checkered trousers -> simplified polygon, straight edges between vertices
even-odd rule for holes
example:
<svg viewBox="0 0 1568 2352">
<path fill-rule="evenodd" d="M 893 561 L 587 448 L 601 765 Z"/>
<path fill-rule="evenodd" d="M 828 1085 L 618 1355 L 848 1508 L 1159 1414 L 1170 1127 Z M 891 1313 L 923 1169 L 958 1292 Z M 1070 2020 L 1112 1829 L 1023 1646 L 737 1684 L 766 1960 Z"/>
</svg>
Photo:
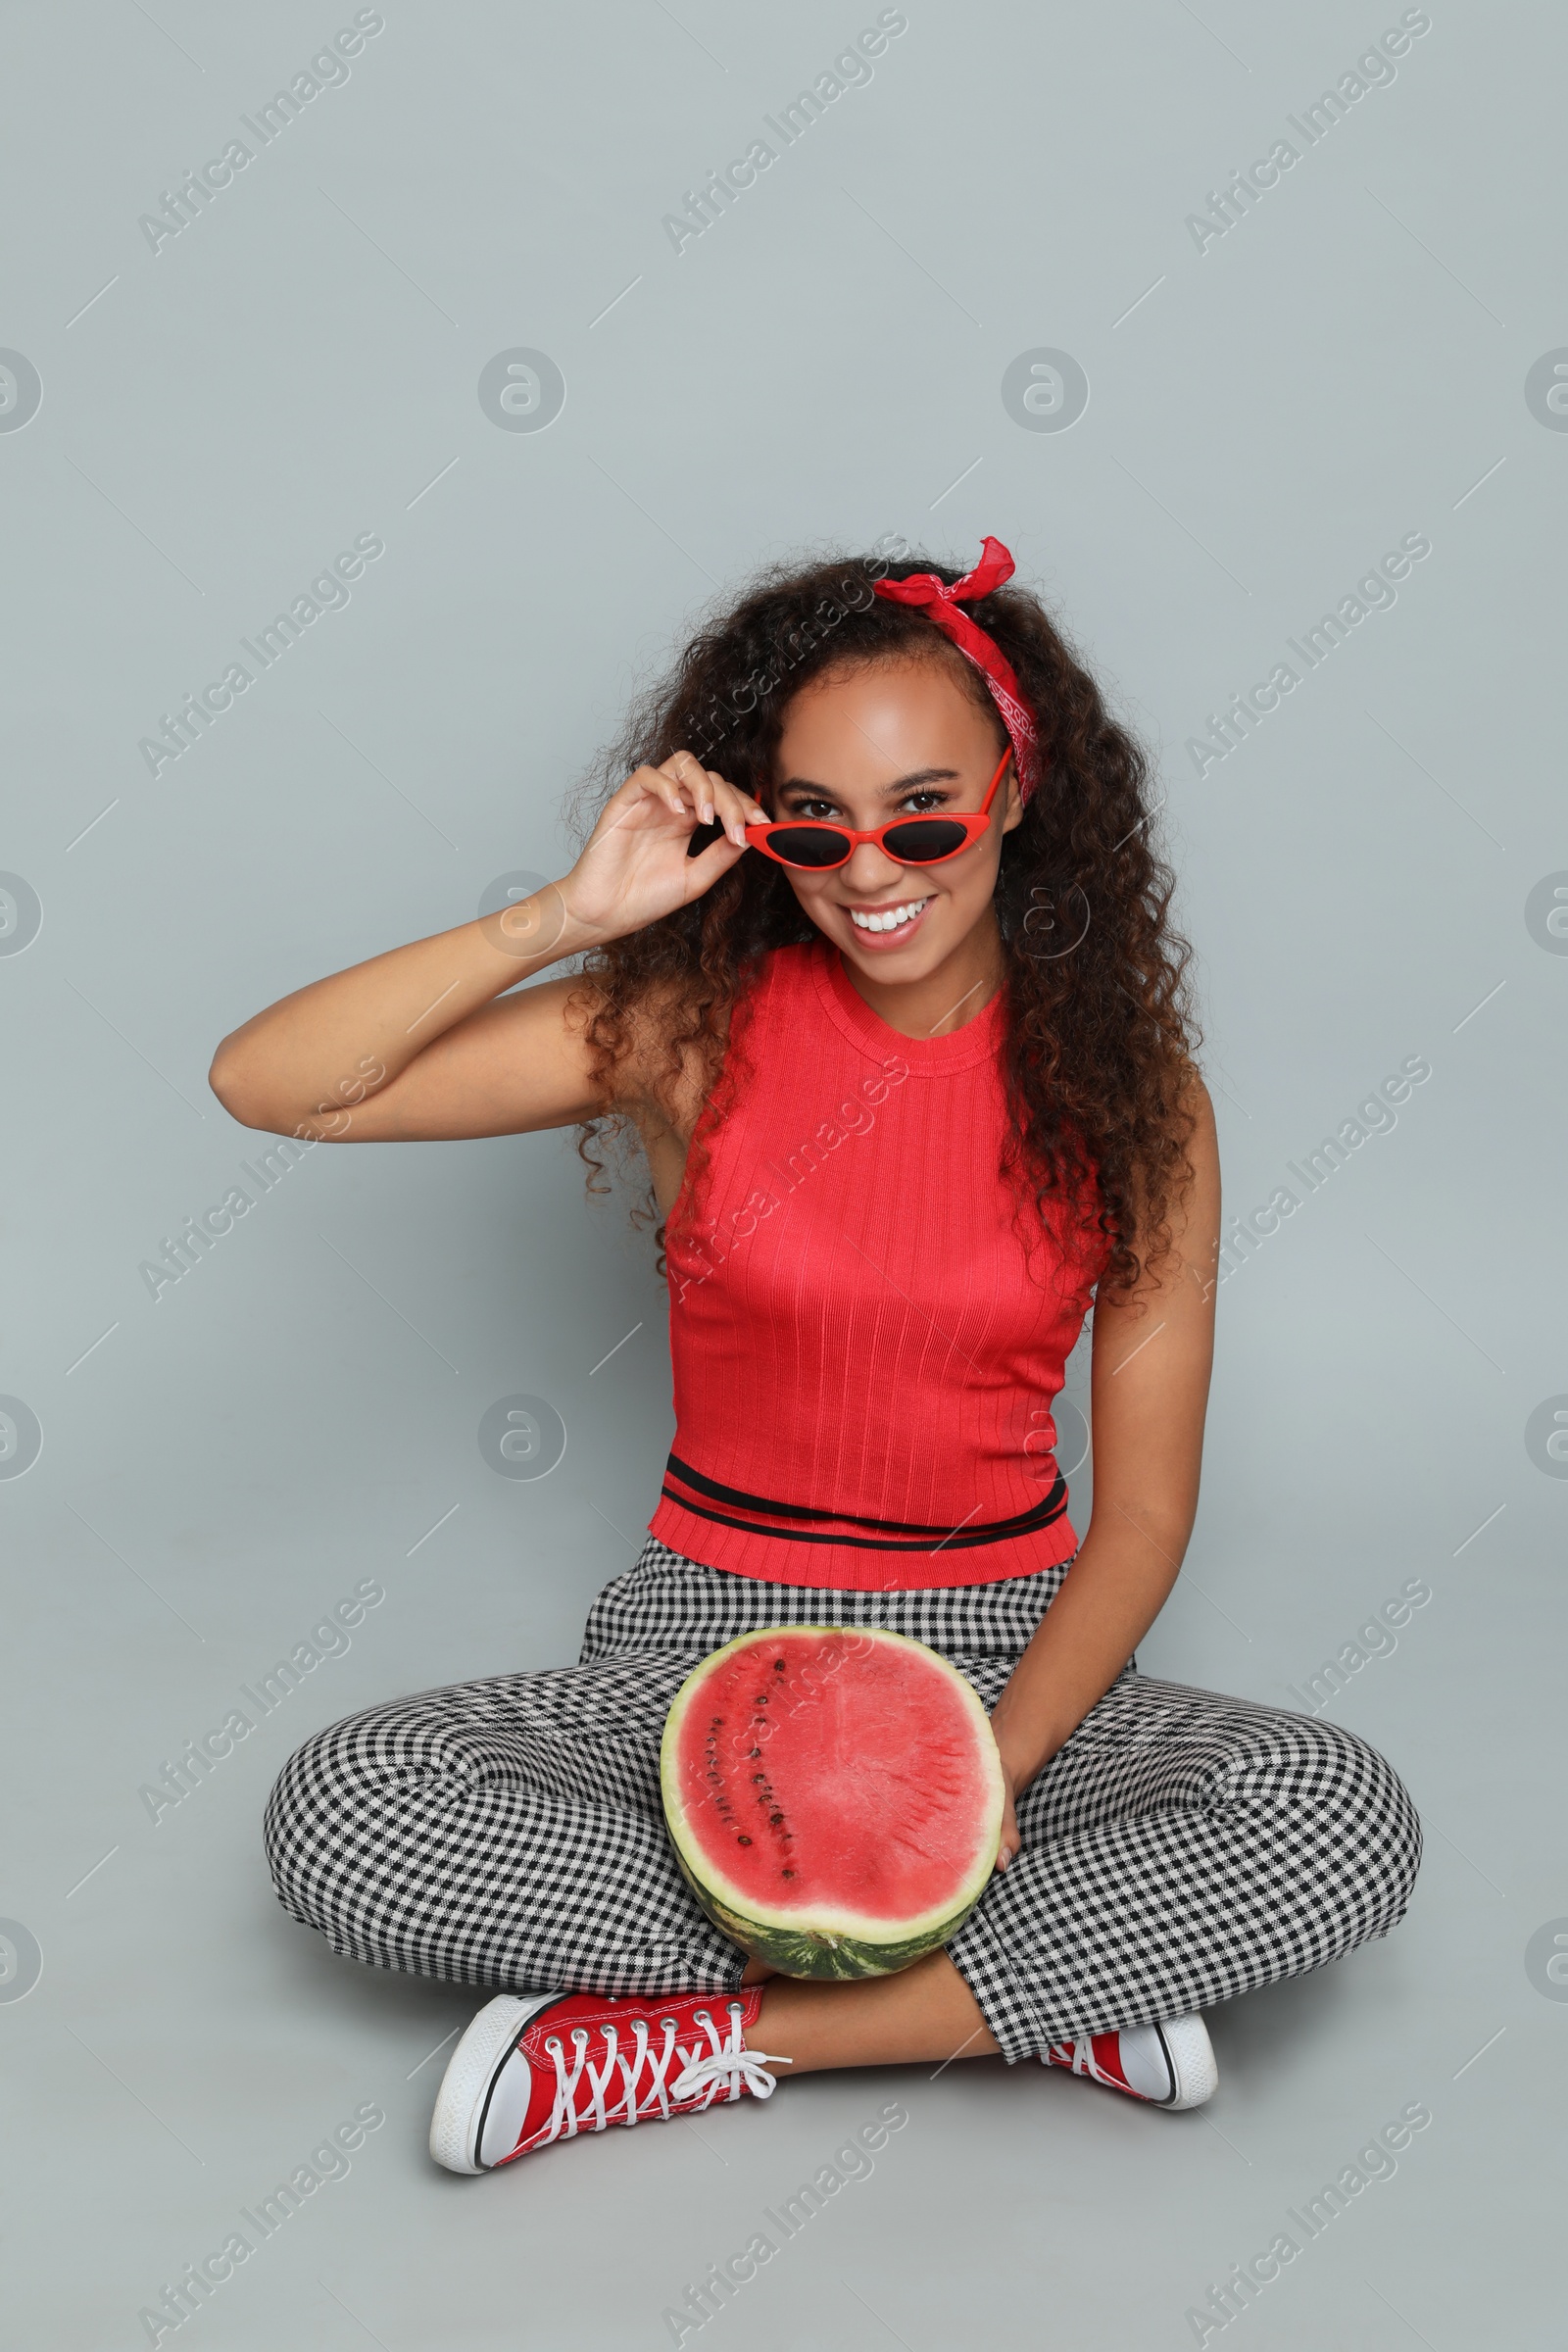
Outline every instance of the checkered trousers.
<svg viewBox="0 0 1568 2352">
<path fill-rule="evenodd" d="M 663 1825 L 657 1765 L 663 1721 L 678 1686 L 699 1659 L 743 1632 L 793 1622 L 884 1626 L 942 1651 L 992 1707 L 1071 1563 L 991 1584 L 888 1592 L 825 1592 L 755 1580 L 699 1566 L 650 1539 L 635 1566 L 612 1582 L 593 1603 L 577 1667 L 487 1677 L 376 1705 L 315 1736 L 285 1765 L 265 1810 L 266 1848 L 282 1907 L 349 1958 L 488 1988 L 567 1988 L 602 1993 L 725 1991 L 737 1986 L 746 1958 L 704 1917 L 679 1872 Z M 1386 1761 L 1358 1738 L 1327 1722 L 1145 1677 L 1130 1664 L 1018 1802 L 1022 1849 L 948 1947 L 1009 2062 L 1058 2040 L 1189 2013 L 1277 1979 L 1302 1974 L 1390 1930 L 1403 1914 L 1420 1857 L 1420 1829 L 1406 1790 Z"/>
</svg>

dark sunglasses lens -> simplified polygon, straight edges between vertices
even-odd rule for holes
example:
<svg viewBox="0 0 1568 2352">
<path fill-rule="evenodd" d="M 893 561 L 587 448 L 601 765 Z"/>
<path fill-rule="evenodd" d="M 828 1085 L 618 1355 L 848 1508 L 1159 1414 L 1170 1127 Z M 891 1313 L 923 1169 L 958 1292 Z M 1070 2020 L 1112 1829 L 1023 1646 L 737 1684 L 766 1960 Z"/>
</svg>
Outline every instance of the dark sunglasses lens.
<svg viewBox="0 0 1568 2352">
<path fill-rule="evenodd" d="M 851 847 L 847 837 L 833 828 L 812 826 L 796 826 L 776 828 L 768 837 L 768 846 L 776 856 L 791 864 L 803 868 L 825 868 L 845 862 Z"/>
<path fill-rule="evenodd" d="M 896 861 L 913 863 L 931 862 L 946 858 L 964 846 L 966 839 L 965 827 L 947 818 L 933 816 L 906 820 L 891 827 L 882 835 L 888 853 Z"/>
</svg>

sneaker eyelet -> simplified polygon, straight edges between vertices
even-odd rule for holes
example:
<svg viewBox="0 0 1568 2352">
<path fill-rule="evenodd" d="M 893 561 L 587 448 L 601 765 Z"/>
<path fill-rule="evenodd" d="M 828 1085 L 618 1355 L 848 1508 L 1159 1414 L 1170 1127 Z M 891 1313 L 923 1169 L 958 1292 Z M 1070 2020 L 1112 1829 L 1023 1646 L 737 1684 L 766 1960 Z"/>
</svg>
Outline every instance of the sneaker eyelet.
<svg viewBox="0 0 1568 2352">
<path fill-rule="evenodd" d="M 546 2038 L 545 2046 L 547 2050 L 553 2054 L 562 2053 L 563 2045 L 559 2036 L 552 2034 Z"/>
<path fill-rule="evenodd" d="M 711 2013 L 705 2008 L 694 2012 L 694 2022 L 702 2025 L 710 2026 L 712 2022 Z"/>
</svg>

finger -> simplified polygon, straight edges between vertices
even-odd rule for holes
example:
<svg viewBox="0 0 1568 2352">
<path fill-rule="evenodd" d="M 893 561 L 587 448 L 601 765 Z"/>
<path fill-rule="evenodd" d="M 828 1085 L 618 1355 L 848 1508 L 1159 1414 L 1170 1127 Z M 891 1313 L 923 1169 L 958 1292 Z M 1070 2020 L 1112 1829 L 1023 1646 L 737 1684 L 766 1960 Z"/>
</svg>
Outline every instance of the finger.
<svg viewBox="0 0 1568 2352">
<path fill-rule="evenodd" d="M 738 860 L 744 852 L 725 834 L 721 833 L 694 858 L 689 858 L 684 868 L 687 903 L 709 891 Z"/>
<path fill-rule="evenodd" d="M 683 816 L 690 815 L 695 818 L 697 814 L 696 796 L 690 792 L 680 779 L 665 781 L 662 797 L 674 813 Z"/>
<path fill-rule="evenodd" d="M 677 784 L 666 773 L 666 764 L 661 767 L 645 765 L 637 769 L 607 805 L 600 823 L 610 820 L 607 829 L 612 829 L 652 802 L 678 815 L 690 814 Z"/>
<path fill-rule="evenodd" d="M 751 822 L 766 814 L 754 795 L 744 787 L 737 785 L 714 771 L 708 771 L 709 779 L 717 797 L 728 797 Z"/>
<path fill-rule="evenodd" d="M 761 813 L 752 797 L 710 772 L 710 780 L 717 820 L 722 822 L 728 835 L 740 847 L 745 847 L 745 828 L 748 822 L 762 821 Z"/>
<path fill-rule="evenodd" d="M 696 784 L 701 820 L 705 824 L 724 821 L 721 808 L 715 806 L 724 780 L 713 770 L 700 770 L 702 780 Z"/>
<path fill-rule="evenodd" d="M 701 821 L 711 822 L 711 788 L 708 772 L 690 752 L 680 749 L 662 763 L 662 771 L 690 803 Z"/>
<path fill-rule="evenodd" d="M 700 787 L 706 792 L 704 772 L 688 752 L 676 752 L 649 773 L 658 779 L 657 789 L 661 797 L 678 813 L 700 817 Z"/>
<path fill-rule="evenodd" d="M 676 754 L 672 761 L 682 782 L 695 792 L 704 822 L 714 821 L 715 803 L 724 795 L 730 795 L 751 814 L 756 807 L 750 796 L 740 792 L 719 771 L 705 768 L 692 754 Z"/>
<path fill-rule="evenodd" d="M 670 756 L 663 770 L 691 796 L 699 823 L 722 822 L 737 847 L 745 847 L 744 830 L 747 822 L 765 821 L 765 813 L 752 796 L 732 785 L 719 772 L 703 767 L 694 755 L 682 750 Z"/>
</svg>

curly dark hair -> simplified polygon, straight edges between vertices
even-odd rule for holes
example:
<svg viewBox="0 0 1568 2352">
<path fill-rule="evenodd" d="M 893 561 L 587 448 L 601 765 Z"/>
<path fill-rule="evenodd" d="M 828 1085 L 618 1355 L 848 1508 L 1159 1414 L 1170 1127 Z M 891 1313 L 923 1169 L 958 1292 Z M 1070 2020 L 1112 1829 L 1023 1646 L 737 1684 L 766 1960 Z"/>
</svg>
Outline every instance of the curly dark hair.
<svg viewBox="0 0 1568 2352">
<path fill-rule="evenodd" d="M 1019 1202 L 1067 1210 L 1099 1244 L 1102 1282 L 1121 1295 L 1170 1251 L 1169 1210 L 1192 1177 L 1194 1054 L 1200 1041 L 1186 977 L 1192 950 L 1167 919 L 1175 878 L 1152 842 L 1148 761 L 1040 601 L 1012 584 L 963 607 L 1008 657 L 1035 716 L 1045 760 L 1042 782 L 1003 846 L 995 900 L 1004 950 L 1004 1083 L 1010 1117 L 1003 1163 Z M 1006 738 L 982 677 L 921 612 L 873 594 L 873 581 L 931 570 L 951 586 L 959 571 L 907 551 L 895 561 L 851 556 L 771 569 L 706 617 L 670 674 L 637 700 L 623 732 L 582 791 L 599 805 L 639 764 L 658 764 L 682 747 L 769 806 L 775 753 L 791 697 L 826 672 L 888 660 L 940 661 L 995 723 L 999 753 Z M 729 1015 L 769 951 L 818 937 L 776 862 L 743 857 L 708 894 L 675 913 L 594 951 L 583 962 L 585 1032 L 607 1109 L 578 1133 L 591 1190 L 607 1191 L 600 1149 L 625 1117 L 612 1107 L 618 1067 L 647 1039 L 649 1005 L 666 1059 L 651 1083 L 668 1116 L 681 1079 L 698 1070 L 706 1104 L 694 1151 L 719 1111 Z"/>
</svg>

